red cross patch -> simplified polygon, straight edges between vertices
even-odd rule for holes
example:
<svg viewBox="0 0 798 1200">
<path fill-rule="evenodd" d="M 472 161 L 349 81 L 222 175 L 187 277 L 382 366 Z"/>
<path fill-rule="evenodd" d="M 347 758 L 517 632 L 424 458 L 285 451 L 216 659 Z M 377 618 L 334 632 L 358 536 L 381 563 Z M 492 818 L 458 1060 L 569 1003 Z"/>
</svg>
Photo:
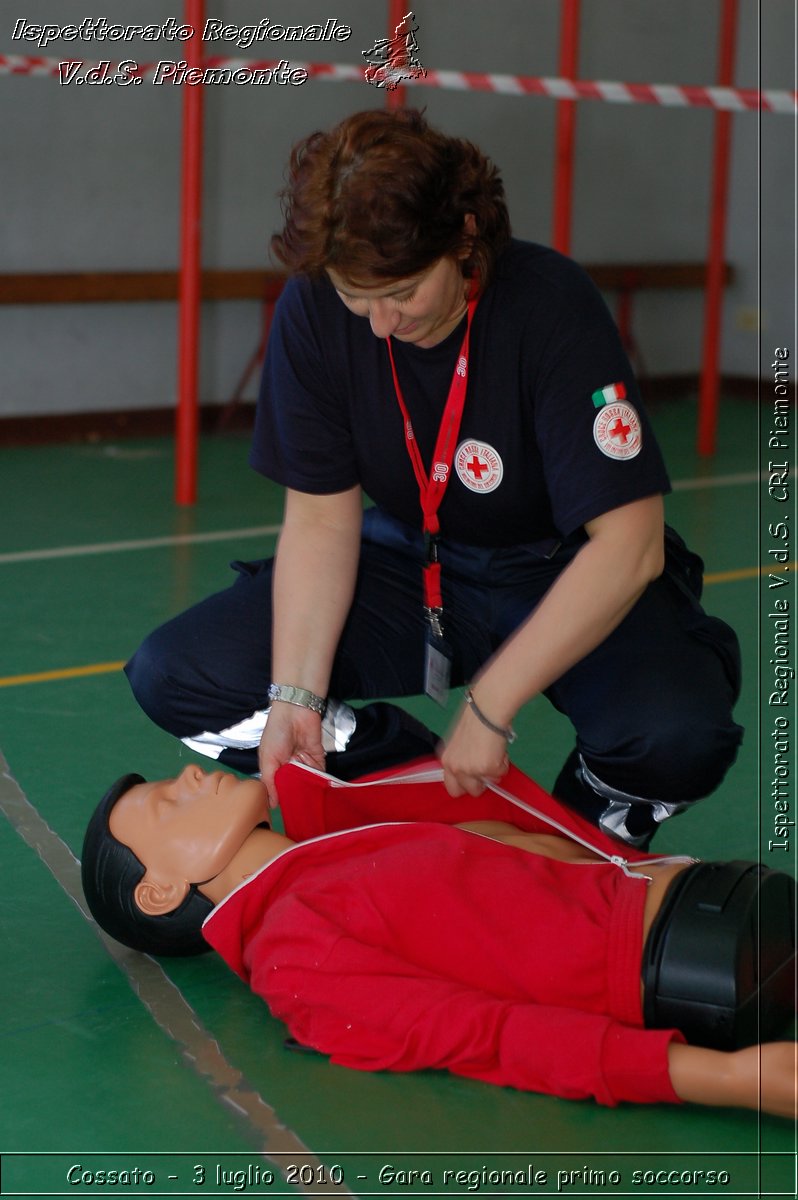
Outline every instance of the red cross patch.
<svg viewBox="0 0 798 1200">
<path fill-rule="evenodd" d="M 469 490 L 483 494 L 494 490 L 501 482 L 503 475 L 503 463 L 497 451 L 489 444 L 471 440 L 465 440 L 458 447 L 455 453 L 454 465 L 458 478 Z"/>
<path fill-rule="evenodd" d="M 593 429 L 594 439 L 599 449 L 607 456 L 623 460 L 635 457 L 642 449 L 642 433 L 638 415 L 631 405 L 619 401 L 600 408 L 596 416 Z"/>
</svg>

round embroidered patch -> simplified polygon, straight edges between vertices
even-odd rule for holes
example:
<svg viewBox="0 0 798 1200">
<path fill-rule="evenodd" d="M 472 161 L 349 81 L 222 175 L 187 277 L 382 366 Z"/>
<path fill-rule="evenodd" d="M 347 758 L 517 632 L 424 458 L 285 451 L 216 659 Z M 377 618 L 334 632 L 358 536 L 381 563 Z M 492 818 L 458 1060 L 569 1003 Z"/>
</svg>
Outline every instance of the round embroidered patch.
<svg viewBox="0 0 798 1200">
<path fill-rule="evenodd" d="M 459 445 L 455 453 L 454 463 L 456 472 L 460 480 L 468 489 L 478 493 L 488 493 L 498 487 L 503 477 L 503 463 L 497 451 L 488 444 L 472 440 L 466 440 Z"/>
<path fill-rule="evenodd" d="M 635 457 L 642 449 L 642 433 L 638 415 L 633 407 L 627 403 L 617 402 L 601 407 L 596 416 L 593 429 L 594 439 L 599 449 L 607 456 L 620 459 L 629 459 Z"/>
</svg>

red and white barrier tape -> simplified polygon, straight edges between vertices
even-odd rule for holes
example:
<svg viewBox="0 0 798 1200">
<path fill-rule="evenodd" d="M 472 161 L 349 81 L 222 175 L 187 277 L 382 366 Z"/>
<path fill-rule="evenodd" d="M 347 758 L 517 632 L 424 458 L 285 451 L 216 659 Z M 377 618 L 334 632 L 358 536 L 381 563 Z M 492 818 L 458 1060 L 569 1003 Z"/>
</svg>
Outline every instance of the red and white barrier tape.
<svg viewBox="0 0 798 1200">
<path fill-rule="evenodd" d="M 422 77 L 397 81 L 408 87 L 435 87 L 447 90 L 482 91 L 514 96 L 537 95 L 560 100 L 597 100 L 612 103 L 653 105 L 684 108 L 697 107 L 737 112 L 758 110 L 795 115 L 798 108 L 798 92 L 785 90 L 762 90 L 709 86 L 627 83 L 442 70 L 430 70 Z M 76 62 L 81 60 L 31 56 L 0 55 L 0 75 L 58 76 L 60 62 Z M 309 78 L 334 82 L 364 82 L 365 68 L 356 65 L 336 64 L 298 63 L 292 61 L 289 68 L 306 72 Z M 203 69 L 242 71 L 272 70 L 284 65 L 285 61 L 209 56 L 203 60 Z M 154 75 L 162 63 L 137 64 L 129 75 L 144 78 Z M 88 71 L 105 63 L 81 63 Z M 114 72 L 119 65 L 114 63 L 110 69 Z"/>
</svg>

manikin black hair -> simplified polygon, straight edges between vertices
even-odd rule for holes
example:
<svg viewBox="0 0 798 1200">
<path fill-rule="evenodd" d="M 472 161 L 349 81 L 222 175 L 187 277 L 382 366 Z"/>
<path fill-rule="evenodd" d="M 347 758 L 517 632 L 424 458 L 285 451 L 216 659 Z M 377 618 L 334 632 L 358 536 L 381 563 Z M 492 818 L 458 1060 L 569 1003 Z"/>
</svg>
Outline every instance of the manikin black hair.
<svg viewBox="0 0 798 1200">
<path fill-rule="evenodd" d="M 149 916 L 138 908 L 134 896 L 135 888 L 144 876 L 146 868 L 129 848 L 112 836 L 109 826 L 109 817 L 114 805 L 131 787 L 146 782 L 139 774 L 128 774 L 116 781 L 106 793 L 91 818 L 84 839 L 81 864 L 83 890 L 91 913 L 102 929 L 116 940 L 133 949 L 157 956 L 186 956 L 200 954 L 211 949 L 201 934 L 202 923 L 214 906 L 193 884 L 181 905 L 169 914 Z"/>
</svg>

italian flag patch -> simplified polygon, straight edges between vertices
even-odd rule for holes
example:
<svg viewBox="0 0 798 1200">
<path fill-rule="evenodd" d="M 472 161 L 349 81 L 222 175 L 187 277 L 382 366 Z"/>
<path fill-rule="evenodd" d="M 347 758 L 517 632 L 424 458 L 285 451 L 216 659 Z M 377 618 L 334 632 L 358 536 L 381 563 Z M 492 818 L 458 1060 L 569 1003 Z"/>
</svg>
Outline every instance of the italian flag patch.
<svg viewBox="0 0 798 1200">
<path fill-rule="evenodd" d="M 605 405 L 624 400 L 626 397 L 626 390 L 625 385 L 621 382 L 616 382 L 596 391 L 592 395 L 592 400 L 595 408 L 600 408 Z"/>
</svg>

